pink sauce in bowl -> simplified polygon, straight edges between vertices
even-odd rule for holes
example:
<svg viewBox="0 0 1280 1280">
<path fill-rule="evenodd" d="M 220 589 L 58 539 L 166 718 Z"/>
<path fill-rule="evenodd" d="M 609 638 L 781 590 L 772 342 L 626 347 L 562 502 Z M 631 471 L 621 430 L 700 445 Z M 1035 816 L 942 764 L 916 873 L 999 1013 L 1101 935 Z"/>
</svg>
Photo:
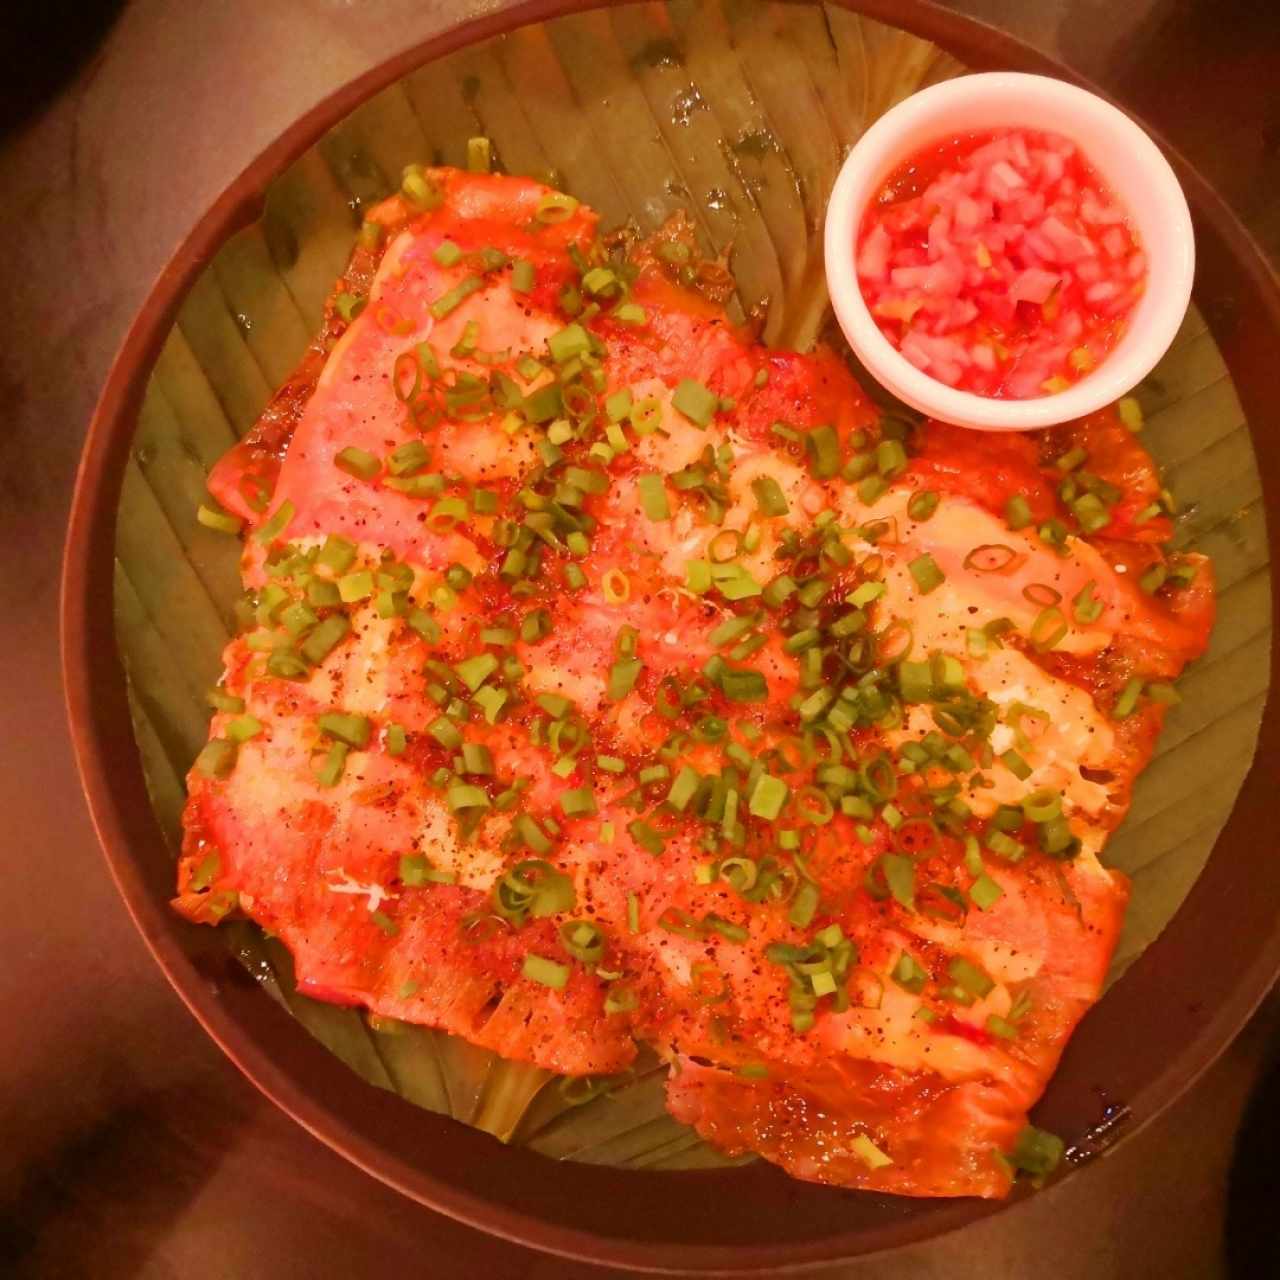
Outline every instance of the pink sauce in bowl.
<svg viewBox="0 0 1280 1280">
<path fill-rule="evenodd" d="M 1127 213 L 1073 141 L 1055 133 L 1022 127 L 960 134 L 918 151 L 890 174 L 863 217 L 858 234 L 856 264 L 858 284 L 873 319 L 888 341 L 917 368 L 948 386 L 989 398 L 1026 400 L 1062 392 L 1101 364 L 1123 336 L 1128 318 L 1147 285 L 1147 258 Z"/>
</svg>

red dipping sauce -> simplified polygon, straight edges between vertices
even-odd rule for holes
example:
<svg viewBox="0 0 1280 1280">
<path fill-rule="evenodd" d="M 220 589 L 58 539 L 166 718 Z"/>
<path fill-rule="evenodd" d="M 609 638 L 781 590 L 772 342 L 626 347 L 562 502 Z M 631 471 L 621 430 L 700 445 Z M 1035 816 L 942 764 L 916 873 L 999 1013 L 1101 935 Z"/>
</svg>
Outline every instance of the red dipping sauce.
<svg viewBox="0 0 1280 1280">
<path fill-rule="evenodd" d="M 1055 133 L 1010 129 L 950 138 L 915 155 L 891 175 L 865 216 L 858 236 L 857 272 L 862 295 L 880 330 L 908 361 L 946 385 L 988 397 L 1025 400 L 1060 392 L 1098 366 L 1115 347 L 1146 282 L 1147 260 L 1124 210 L 1073 141 Z"/>
</svg>

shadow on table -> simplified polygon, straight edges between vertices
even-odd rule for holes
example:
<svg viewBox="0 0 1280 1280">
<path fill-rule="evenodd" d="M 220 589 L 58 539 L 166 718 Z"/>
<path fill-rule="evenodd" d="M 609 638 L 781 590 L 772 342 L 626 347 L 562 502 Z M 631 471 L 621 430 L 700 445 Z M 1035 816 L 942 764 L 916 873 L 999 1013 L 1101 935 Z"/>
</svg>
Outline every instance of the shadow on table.
<svg viewBox="0 0 1280 1280">
<path fill-rule="evenodd" d="M 4 93 L 0 95 L 0 139 L 38 112 L 80 68 L 90 60 L 124 8 L 124 0 L 11 0 L 0 6 L 0 47 L 8 48 L 13 56 L 7 58 Z"/>
<path fill-rule="evenodd" d="M 1230 1276 L 1242 1278 L 1280 1276 L 1280 1216 L 1276 1202 L 1276 1162 L 1280 1147 L 1280 1041 L 1271 1045 L 1272 1064 L 1255 1089 L 1241 1124 L 1235 1157 L 1230 1173 L 1226 1225 L 1226 1253 Z"/>
</svg>

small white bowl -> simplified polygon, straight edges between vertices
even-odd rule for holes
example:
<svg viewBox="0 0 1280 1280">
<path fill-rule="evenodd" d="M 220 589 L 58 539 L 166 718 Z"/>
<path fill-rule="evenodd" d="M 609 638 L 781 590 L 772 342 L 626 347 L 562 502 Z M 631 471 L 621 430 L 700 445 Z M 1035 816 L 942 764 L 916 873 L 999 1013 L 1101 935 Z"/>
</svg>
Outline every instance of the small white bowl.
<svg viewBox="0 0 1280 1280">
<path fill-rule="evenodd" d="M 922 90 L 888 112 L 870 128 L 849 153 L 832 191 L 825 222 L 826 275 L 834 312 L 851 346 L 870 373 L 898 398 L 928 416 L 959 425 L 995 431 L 1041 428 L 1087 415 L 1126 395 L 1154 366 L 1168 348 L 1184 316 L 1191 294 L 1195 258 L 1193 233 L 1186 201 L 1171 167 L 1152 140 L 1123 113 L 1092 93 L 1053 78 L 1017 73 L 972 74 Z M 863 300 L 856 272 L 857 237 L 863 216 L 889 174 L 923 148 L 958 134 L 1008 127 L 1031 128 L 1059 133 L 1075 141 L 1128 212 L 1148 261 L 1147 286 L 1117 347 L 1091 372 L 1062 392 L 1026 400 L 995 399 L 951 388 L 915 367 L 883 336 Z"/>
</svg>

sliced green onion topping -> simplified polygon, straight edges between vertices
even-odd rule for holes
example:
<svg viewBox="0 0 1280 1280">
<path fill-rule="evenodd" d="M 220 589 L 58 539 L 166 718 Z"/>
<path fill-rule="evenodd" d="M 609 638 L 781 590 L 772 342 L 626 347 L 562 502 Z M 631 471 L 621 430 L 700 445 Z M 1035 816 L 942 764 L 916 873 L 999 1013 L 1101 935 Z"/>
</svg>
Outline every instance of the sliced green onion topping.
<svg viewBox="0 0 1280 1280">
<path fill-rule="evenodd" d="M 578 200 L 571 196 L 561 192 L 550 192 L 542 197 L 535 211 L 536 220 L 546 224 L 557 224 L 567 221 L 577 209 L 579 204 Z"/>
<path fill-rule="evenodd" d="M 237 760 L 238 747 L 235 742 L 222 738 L 213 738 L 200 750 L 193 767 L 208 778 L 226 778 L 231 772 Z"/>
<path fill-rule="evenodd" d="M 671 514 L 663 476 L 656 473 L 646 473 L 637 476 L 637 484 L 644 513 L 651 521 L 668 520 Z"/>
<path fill-rule="evenodd" d="M 770 476 L 760 476 L 752 481 L 752 488 L 759 512 L 766 517 L 786 516 L 790 510 L 782 489 L 777 480 Z"/>
<path fill-rule="evenodd" d="M 899 986 L 914 994 L 920 994 L 929 980 L 929 974 L 909 953 L 901 952 L 890 974 L 891 979 Z"/>
<path fill-rule="evenodd" d="M 936 510 L 939 503 L 939 495 L 932 491 L 919 491 L 914 493 L 908 503 L 907 511 L 910 518 L 918 522 L 923 522 L 929 520 Z"/>
<path fill-rule="evenodd" d="M 292 501 L 287 499 L 281 502 L 269 519 L 258 529 L 254 535 L 256 541 L 267 546 L 281 536 L 293 518 L 296 509 Z"/>
<path fill-rule="evenodd" d="M 359 715 L 336 713 L 326 713 L 317 718 L 317 727 L 325 734 L 358 749 L 364 749 L 369 742 L 371 731 L 371 723 L 367 717 Z"/>
<path fill-rule="evenodd" d="M 983 871 L 970 886 L 969 891 L 970 900 L 981 910 L 985 911 L 990 909 L 1003 894 L 1003 890 L 999 884 Z"/>
<path fill-rule="evenodd" d="M 571 973 L 568 966 L 548 959 L 533 953 L 527 953 L 522 968 L 522 976 L 547 987 L 558 990 L 565 988 Z"/>
<path fill-rule="evenodd" d="M 1022 494 L 1014 494 L 1006 501 L 1005 516 L 1006 522 L 1011 530 L 1016 531 L 1028 527 L 1033 521 L 1033 515 L 1027 499 Z"/>
<path fill-rule="evenodd" d="M 907 567 L 921 594 L 929 594 L 945 581 L 945 575 L 929 553 L 924 553 L 909 562 Z"/>
<path fill-rule="evenodd" d="M 243 520 L 227 512 L 216 504 L 210 505 L 201 503 L 197 509 L 197 520 L 199 524 L 214 531 L 231 535 L 239 534 L 243 526 Z"/>
<path fill-rule="evenodd" d="M 810 472 L 818 479 L 831 479 L 839 473 L 841 465 L 839 439 L 835 430 L 832 426 L 825 424 L 816 427 L 807 432 L 804 437 L 806 453 Z"/>
<path fill-rule="evenodd" d="M 684 379 L 678 385 L 672 397 L 672 406 L 685 417 L 699 427 L 705 428 L 711 421 L 719 407 L 719 398 L 704 385 L 692 379 Z"/>
<path fill-rule="evenodd" d="M 615 661 L 610 668 L 607 691 L 607 695 L 611 701 L 620 701 L 628 696 L 633 689 L 643 666 L 640 659 L 633 657 L 623 657 Z"/>
<path fill-rule="evenodd" d="M 962 991 L 976 999 L 983 998 L 994 989 L 995 983 L 987 973 L 978 966 L 965 958 L 957 956 L 949 962 L 948 971 L 950 977 Z"/>
<path fill-rule="evenodd" d="M 470 172 L 487 173 L 491 170 L 492 159 L 491 144 L 489 138 L 483 136 L 468 138 L 467 147 L 467 167 Z"/>
<path fill-rule="evenodd" d="M 1126 718 L 1136 709 L 1138 701 L 1143 691 L 1144 681 L 1139 677 L 1132 677 L 1126 684 L 1114 703 L 1112 711 L 1112 718 L 1117 720 Z"/>
<path fill-rule="evenodd" d="M 1035 1177 L 1046 1177 L 1058 1166 L 1064 1154 L 1065 1148 L 1062 1139 L 1053 1134 L 1028 1125 L 1021 1131 L 1008 1158 L 1014 1167 Z"/>
</svg>

